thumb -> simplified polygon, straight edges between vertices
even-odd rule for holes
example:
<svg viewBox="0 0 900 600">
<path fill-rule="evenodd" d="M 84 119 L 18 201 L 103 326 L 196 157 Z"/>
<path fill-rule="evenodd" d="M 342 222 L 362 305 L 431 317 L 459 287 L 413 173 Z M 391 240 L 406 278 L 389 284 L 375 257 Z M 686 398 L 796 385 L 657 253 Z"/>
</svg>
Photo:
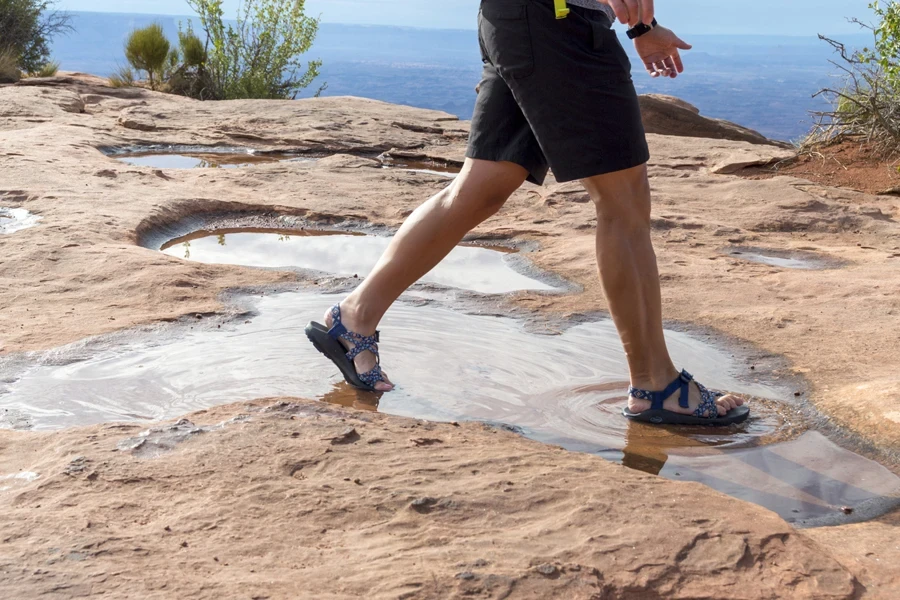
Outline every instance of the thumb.
<svg viewBox="0 0 900 600">
<path fill-rule="evenodd" d="M 676 36 L 675 41 L 675 46 L 680 49 L 685 50 L 690 50 L 692 49 L 692 45 L 684 41 Z"/>
</svg>

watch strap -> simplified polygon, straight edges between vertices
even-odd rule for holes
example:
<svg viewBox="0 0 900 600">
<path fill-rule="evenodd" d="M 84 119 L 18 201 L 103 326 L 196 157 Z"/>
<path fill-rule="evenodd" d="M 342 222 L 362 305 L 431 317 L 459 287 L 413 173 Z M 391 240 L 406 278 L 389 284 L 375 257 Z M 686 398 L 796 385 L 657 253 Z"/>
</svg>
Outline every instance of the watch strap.
<svg viewBox="0 0 900 600">
<path fill-rule="evenodd" d="M 658 25 L 657 20 L 654 18 L 650 25 L 640 23 L 634 27 L 626 31 L 626 34 L 628 38 L 633 40 L 651 31 Z"/>
</svg>

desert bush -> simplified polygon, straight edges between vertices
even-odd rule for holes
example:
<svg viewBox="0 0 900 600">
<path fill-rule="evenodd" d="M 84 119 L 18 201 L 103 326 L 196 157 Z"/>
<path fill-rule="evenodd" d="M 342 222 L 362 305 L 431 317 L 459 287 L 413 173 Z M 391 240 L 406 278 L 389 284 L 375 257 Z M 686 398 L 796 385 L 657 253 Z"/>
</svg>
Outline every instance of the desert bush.
<svg viewBox="0 0 900 600">
<path fill-rule="evenodd" d="M 822 35 L 818 37 L 830 44 L 839 55 L 839 60 L 830 61 L 841 71 L 841 85 L 821 90 L 814 96 L 823 96 L 830 100 L 831 108 L 823 111 L 815 111 L 816 125 L 802 145 L 808 147 L 849 138 L 860 139 L 885 156 L 900 154 L 900 2 L 893 0 L 885 3 L 876 1 L 869 5 L 878 21 L 871 25 L 854 18 L 857 24 L 873 33 L 873 47 L 860 50 L 849 50 L 845 44 Z"/>
<path fill-rule="evenodd" d="M 224 24 L 222 0 L 186 0 L 196 12 L 206 37 L 204 44 L 206 85 L 203 91 L 207 98 L 217 99 L 258 98 L 295 98 L 297 93 L 311 84 L 318 75 L 321 61 L 313 60 L 304 64 L 300 57 L 310 49 L 318 30 L 319 20 L 305 15 L 305 0 L 245 0 L 238 12 L 236 26 Z"/>
<path fill-rule="evenodd" d="M 132 67 L 119 67 L 116 72 L 109 76 L 108 81 L 110 86 L 114 88 L 133 87 L 135 83 L 135 75 Z"/>
<path fill-rule="evenodd" d="M 13 83 L 19 80 L 21 76 L 18 66 L 19 58 L 17 54 L 10 49 L 4 49 L 0 48 L 0 83 Z"/>
<path fill-rule="evenodd" d="M 0 0 L 0 52 L 4 53 L 8 52 L 15 56 L 17 69 L 28 73 L 37 72 L 48 62 L 50 55 L 50 43 L 55 35 L 72 30 L 70 16 L 55 10 L 56 0 Z"/>
<path fill-rule="evenodd" d="M 207 53 L 203 42 L 193 31 L 189 23 L 187 31 L 179 31 L 179 46 L 181 53 L 183 64 L 188 67 L 199 67 L 204 65 L 207 60 Z"/>
<path fill-rule="evenodd" d="M 59 69 L 60 63 L 57 61 L 49 61 L 43 65 L 35 72 L 30 74 L 31 76 L 38 77 L 52 77 L 56 75 Z"/>
<path fill-rule="evenodd" d="M 132 67 L 137 70 L 146 72 L 151 89 L 155 90 L 160 82 L 165 79 L 166 71 L 170 64 L 170 58 L 171 44 L 164 34 L 161 24 L 152 24 L 144 28 L 135 29 L 129 36 L 125 44 L 125 52 L 126 58 Z"/>
<path fill-rule="evenodd" d="M 179 43 L 178 50 L 180 61 L 171 71 L 167 80 L 168 88 L 170 92 L 200 99 L 207 99 L 212 98 L 211 87 L 207 66 L 207 54 L 204 44 L 193 31 L 189 23 L 187 29 L 179 31 Z"/>
</svg>

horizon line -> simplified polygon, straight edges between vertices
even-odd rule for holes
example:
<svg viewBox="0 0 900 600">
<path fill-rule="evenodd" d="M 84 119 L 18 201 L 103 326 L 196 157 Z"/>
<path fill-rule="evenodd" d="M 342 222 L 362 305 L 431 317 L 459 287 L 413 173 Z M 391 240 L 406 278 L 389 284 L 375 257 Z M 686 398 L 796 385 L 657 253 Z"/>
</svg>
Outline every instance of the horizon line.
<svg viewBox="0 0 900 600">
<path fill-rule="evenodd" d="M 678 35 L 687 36 L 724 36 L 754 38 L 803 38 L 816 37 L 820 35 L 830 36 L 871 35 L 864 32 L 852 33 L 780 34 L 726 33 L 728 32 L 714 33 L 705 32 L 701 33 L 687 31 Z M 371 24 L 321 20 L 322 24 L 358 27 L 386 28 L 429 31 L 448 31 L 473 32 L 478 30 L 474 27 L 468 28 L 446 28 L 404 25 Z M 81 13 L 112 15 L 134 15 L 154 17 L 174 17 L 197 18 L 196 14 L 185 14 L 107 11 L 69 10 L 61 10 L 57 12 L 70 14 Z M 235 19 L 226 19 L 227 22 Z"/>
</svg>

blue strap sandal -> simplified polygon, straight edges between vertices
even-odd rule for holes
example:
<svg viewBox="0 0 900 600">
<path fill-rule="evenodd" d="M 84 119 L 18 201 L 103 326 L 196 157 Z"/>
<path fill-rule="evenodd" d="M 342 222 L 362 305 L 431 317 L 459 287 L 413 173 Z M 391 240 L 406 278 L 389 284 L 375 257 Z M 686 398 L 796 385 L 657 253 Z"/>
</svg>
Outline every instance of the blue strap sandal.
<svg viewBox="0 0 900 600">
<path fill-rule="evenodd" d="M 626 407 L 623 411 L 623 415 L 632 420 L 656 424 L 724 426 L 741 423 L 749 417 L 749 407 L 745 405 L 734 408 L 722 416 L 718 415 L 716 400 L 725 394 L 709 390 L 694 380 L 691 374 L 683 370 L 679 376 L 662 391 L 651 391 L 630 387 L 628 396 L 651 401 L 651 409 L 637 413 L 632 412 Z M 693 380 L 701 391 L 701 403 L 693 414 L 682 414 L 664 409 L 663 402 L 680 388 L 679 407 L 689 408 L 689 385 Z"/>
<path fill-rule="evenodd" d="M 375 384 L 385 379 L 380 366 L 380 358 L 378 349 L 379 331 L 371 336 L 365 336 L 348 330 L 341 321 L 341 312 L 339 304 L 332 307 L 331 312 L 333 324 L 330 329 L 316 322 L 310 322 L 305 329 L 305 333 L 316 349 L 328 358 L 339 368 L 345 379 L 349 384 L 359 389 L 367 391 L 376 391 Z M 364 351 L 372 352 L 377 360 L 374 368 L 362 374 L 358 374 L 353 360 Z M 341 338 L 352 344 L 353 348 L 349 350 L 340 342 Z"/>
</svg>

